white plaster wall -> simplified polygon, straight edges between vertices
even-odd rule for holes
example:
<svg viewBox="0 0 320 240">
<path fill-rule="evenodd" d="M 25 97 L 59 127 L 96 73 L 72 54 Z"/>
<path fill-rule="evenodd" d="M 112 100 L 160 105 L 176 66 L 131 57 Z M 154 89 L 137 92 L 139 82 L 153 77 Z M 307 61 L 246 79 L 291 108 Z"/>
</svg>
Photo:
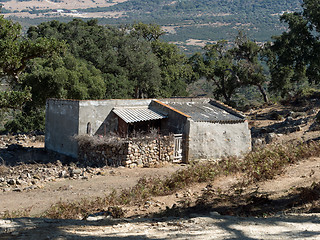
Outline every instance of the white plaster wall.
<svg viewBox="0 0 320 240">
<path fill-rule="evenodd" d="M 46 122 L 45 141 L 45 145 L 46 149 L 58 152 L 66 155 L 71 156 L 76 158 L 78 153 L 78 147 L 77 142 L 73 140 L 73 136 L 78 134 L 79 116 L 79 101 L 62 100 L 48 99 L 46 105 Z"/>
<path fill-rule="evenodd" d="M 107 121 L 111 114 L 112 109 L 115 107 L 141 106 L 148 106 L 152 100 L 150 99 L 129 99 L 131 100 L 123 99 L 113 99 L 111 100 L 87 100 L 78 102 L 80 106 L 79 117 L 79 135 L 86 134 L 87 129 L 87 125 L 90 121 L 91 125 L 92 135 L 96 134 L 99 129 L 102 128 L 102 125 L 105 121 L 107 124 L 106 128 L 107 133 L 115 130 L 117 126 L 117 122 L 114 123 L 115 119 L 110 119 Z"/>
<path fill-rule="evenodd" d="M 246 121 L 242 123 L 227 124 L 204 122 L 194 122 L 190 119 L 189 124 L 188 141 L 189 139 L 189 160 L 200 159 L 218 159 L 224 156 L 240 156 L 245 153 L 251 150 L 251 134 Z"/>
</svg>

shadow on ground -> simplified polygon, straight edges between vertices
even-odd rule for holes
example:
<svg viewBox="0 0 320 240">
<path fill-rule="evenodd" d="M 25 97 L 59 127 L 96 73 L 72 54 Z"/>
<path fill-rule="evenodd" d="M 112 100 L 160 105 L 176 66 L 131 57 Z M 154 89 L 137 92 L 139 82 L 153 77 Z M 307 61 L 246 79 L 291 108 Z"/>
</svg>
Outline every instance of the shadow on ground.
<svg viewBox="0 0 320 240">
<path fill-rule="evenodd" d="M 0 240 L 9 239 L 54 239 L 52 240 L 73 239 L 85 240 L 94 239 L 112 239 L 116 240 L 129 239 L 144 239 L 148 240 L 155 239 L 256 239 L 315 239 L 320 236 L 320 223 L 319 216 L 298 216 L 263 218 L 249 218 L 225 216 L 213 213 L 204 215 L 194 215 L 190 217 L 176 218 L 171 217 L 161 218 L 111 219 L 91 222 L 83 220 L 59 220 L 28 218 L 21 218 L 8 220 L 1 220 L 0 229 Z M 7 221 L 11 227 L 5 226 L 5 221 Z"/>
<path fill-rule="evenodd" d="M 72 158 L 61 154 L 47 151 L 43 148 L 23 147 L 20 145 L 13 144 L 8 146 L 8 147 L 4 149 L 0 149 L 0 164 L 3 164 L 7 166 L 14 166 L 22 164 L 36 164 L 40 163 L 42 164 L 53 163 L 58 160 L 63 163 L 66 164 L 76 160 Z"/>
</svg>

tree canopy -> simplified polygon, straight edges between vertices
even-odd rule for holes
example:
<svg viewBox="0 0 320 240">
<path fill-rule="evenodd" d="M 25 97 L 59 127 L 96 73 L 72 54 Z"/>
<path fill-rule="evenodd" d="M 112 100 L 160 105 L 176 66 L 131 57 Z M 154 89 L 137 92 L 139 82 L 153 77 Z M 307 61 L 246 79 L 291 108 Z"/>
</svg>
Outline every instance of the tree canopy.
<svg viewBox="0 0 320 240">
<path fill-rule="evenodd" d="M 38 59 L 34 61 L 34 64 L 27 68 L 23 78 L 22 87 L 31 87 L 31 90 L 33 105 L 39 107 L 44 106 L 47 98 L 81 99 L 100 99 L 104 97 L 105 83 L 100 71 L 93 66 L 80 59 L 76 59 L 73 55 L 68 54 L 63 57 L 59 56 L 52 59 Z"/>
<path fill-rule="evenodd" d="M 159 36 L 163 34 L 159 26 L 152 24 L 137 23 L 119 28 L 108 26 L 100 26 L 96 20 L 92 20 L 85 22 L 81 20 L 74 20 L 67 23 L 63 23 L 56 21 L 47 22 L 30 28 L 27 35 L 31 39 L 36 39 L 44 37 L 50 37 L 61 41 L 65 41 L 69 46 L 69 51 L 74 57 L 84 59 L 100 71 L 105 83 L 105 98 L 139 98 L 164 96 L 169 97 L 178 94 L 186 94 L 185 88 L 189 75 L 180 73 L 187 63 L 185 55 L 180 52 L 177 47 L 159 40 Z M 166 48 L 170 52 L 165 60 L 163 56 L 158 53 Z M 175 86 L 175 90 L 172 90 L 171 86 Z M 163 63 L 167 60 L 167 66 Z M 169 74 L 168 71 L 175 72 Z"/>
<path fill-rule="evenodd" d="M 187 57 L 175 45 L 163 42 L 159 38 L 163 33 L 159 25 L 151 24 L 137 23 L 119 28 L 99 25 L 96 19 L 87 21 L 75 19 L 66 23 L 56 21 L 44 22 L 37 26 L 30 27 L 25 37 L 15 37 L 21 30 L 20 25 L 4 19 L 7 32 L 3 32 L 1 51 L 7 54 L 9 61 L 2 59 L 1 66 L 2 73 L 8 76 L 12 76 L 11 87 L 18 91 L 10 97 L 4 94 L 0 95 L 4 98 L 10 99 L 14 98 L 23 100 L 20 94 L 24 93 L 28 100 L 33 99 L 23 108 L 23 113 L 37 113 L 39 109 L 44 107 L 46 98 L 100 99 L 105 98 L 144 98 L 182 96 L 187 95 L 186 86 L 193 76 L 192 67 L 188 64 Z M 13 101 L 3 101 L 3 106 Z M 59 53 L 64 45 L 65 51 L 58 54 L 52 53 Z M 7 45 L 13 47 L 8 50 Z M 15 128 L 21 124 L 14 124 Z"/>
<path fill-rule="evenodd" d="M 4 19 L 4 17 L 0 15 L 0 78 L 6 80 L 12 88 L 0 93 L 0 106 L 3 108 L 17 108 L 22 106 L 27 101 L 32 100 L 29 86 L 22 89 L 18 86 L 21 83 L 20 76 L 32 59 L 43 57 L 47 57 L 64 49 L 64 43 L 53 39 L 43 38 L 39 38 L 35 40 L 32 40 L 24 38 L 21 33 L 21 26 L 13 21 Z"/>
<path fill-rule="evenodd" d="M 269 47 L 270 51 L 268 57 L 268 63 L 272 79 L 270 85 L 270 89 L 274 91 L 279 92 L 284 96 L 293 93 L 299 86 L 303 86 L 306 84 L 318 84 L 320 77 L 320 62 L 319 58 L 320 48 L 319 34 L 320 20 L 320 5 L 319 1 L 313 0 L 304 0 L 302 12 L 286 13 L 280 17 L 282 21 L 288 24 L 288 31 L 279 36 L 273 38 L 276 40 Z"/>
<path fill-rule="evenodd" d="M 18 81 L 20 73 L 26 68 L 28 62 L 32 59 L 40 57 L 46 57 L 52 54 L 57 52 L 63 48 L 63 43 L 53 39 L 43 38 L 38 38 L 34 40 L 27 39 L 21 36 L 21 27 L 20 25 L 9 20 L 4 19 L 4 17 L 0 15 L 0 57 L 0 73 L 2 76 L 5 75 L 12 77 Z"/>
<path fill-rule="evenodd" d="M 230 47 L 227 41 L 219 41 L 215 44 L 209 44 L 204 47 L 204 54 L 197 53 L 190 58 L 190 60 L 193 65 L 194 71 L 198 73 L 200 77 L 205 77 L 208 81 L 212 81 L 214 84 L 214 96 L 218 99 L 222 97 L 225 102 L 231 104 L 232 98 L 240 87 L 247 86 L 256 86 L 261 93 L 265 102 L 268 102 L 268 97 L 263 85 L 266 83 L 266 77 L 264 74 L 263 68 L 259 60 L 262 49 L 256 43 L 251 41 L 240 31 L 239 34 L 235 40 L 234 47 Z"/>
</svg>

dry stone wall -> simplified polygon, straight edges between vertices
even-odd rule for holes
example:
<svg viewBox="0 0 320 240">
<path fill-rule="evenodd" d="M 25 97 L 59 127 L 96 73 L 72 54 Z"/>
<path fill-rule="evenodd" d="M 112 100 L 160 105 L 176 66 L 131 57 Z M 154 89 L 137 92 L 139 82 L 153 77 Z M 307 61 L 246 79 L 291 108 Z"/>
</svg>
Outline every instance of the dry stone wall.
<svg viewBox="0 0 320 240">
<path fill-rule="evenodd" d="M 167 162 L 173 162 L 174 156 L 174 145 L 173 136 L 163 136 L 155 138 L 127 139 L 115 139 L 112 141 L 105 140 L 96 141 L 95 137 L 88 137 L 84 140 L 79 141 L 79 161 L 90 166 L 103 166 L 107 165 L 112 166 L 123 166 L 132 168 L 135 167 L 150 167 Z"/>
</svg>

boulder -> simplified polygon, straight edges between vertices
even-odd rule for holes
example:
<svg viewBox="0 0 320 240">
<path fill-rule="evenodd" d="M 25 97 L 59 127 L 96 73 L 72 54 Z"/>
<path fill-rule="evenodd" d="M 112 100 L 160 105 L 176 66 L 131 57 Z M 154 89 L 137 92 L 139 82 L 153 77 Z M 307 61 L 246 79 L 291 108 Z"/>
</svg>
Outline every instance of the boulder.
<svg viewBox="0 0 320 240">
<path fill-rule="evenodd" d="M 273 133 L 270 133 L 266 134 L 266 135 L 265 139 L 267 144 L 269 144 L 273 142 L 277 139 L 277 134 Z"/>
</svg>

